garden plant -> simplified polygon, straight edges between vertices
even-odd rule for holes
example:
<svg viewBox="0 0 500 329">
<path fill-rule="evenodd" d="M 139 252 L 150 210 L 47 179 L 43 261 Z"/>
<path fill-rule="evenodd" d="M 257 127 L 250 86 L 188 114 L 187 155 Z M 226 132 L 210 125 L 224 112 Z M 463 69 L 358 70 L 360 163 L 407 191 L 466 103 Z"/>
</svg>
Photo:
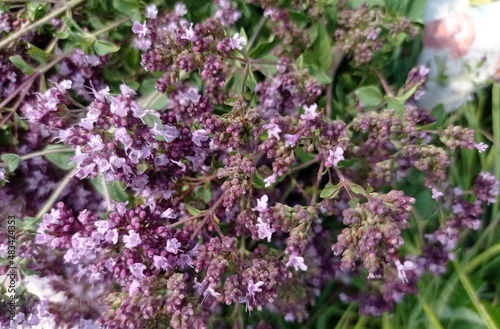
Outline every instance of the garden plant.
<svg viewBox="0 0 500 329">
<path fill-rule="evenodd" d="M 424 1 L 400 0 L 218 0 L 154 1 L 122 0 L 0 0 L 0 286 L 0 328 L 106 328 L 110 329 L 293 328 L 500 328 L 500 242 L 498 195 L 500 171 L 500 84 L 492 83 L 451 114 L 439 106 L 423 109 L 417 102 L 425 93 L 429 67 L 416 64 L 422 46 Z"/>
</svg>

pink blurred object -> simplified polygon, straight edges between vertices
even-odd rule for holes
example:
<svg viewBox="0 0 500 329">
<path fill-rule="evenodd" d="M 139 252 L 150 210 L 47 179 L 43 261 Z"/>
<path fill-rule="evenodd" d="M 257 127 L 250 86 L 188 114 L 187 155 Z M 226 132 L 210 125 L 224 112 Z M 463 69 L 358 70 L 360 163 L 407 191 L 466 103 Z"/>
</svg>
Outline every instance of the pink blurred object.
<svg viewBox="0 0 500 329">
<path fill-rule="evenodd" d="M 426 85 L 427 92 L 419 101 L 419 105 L 430 110 L 441 103 L 447 112 L 454 111 L 471 98 L 474 92 L 488 83 L 495 80 L 500 81 L 500 1 L 481 6 L 471 7 L 467 0 L 428 0 L 424 18 L 425 25 L 424 36 L 424 48 L 420 56 L 419 63 L 430 67 L 429 79 Z"/>
</svg>

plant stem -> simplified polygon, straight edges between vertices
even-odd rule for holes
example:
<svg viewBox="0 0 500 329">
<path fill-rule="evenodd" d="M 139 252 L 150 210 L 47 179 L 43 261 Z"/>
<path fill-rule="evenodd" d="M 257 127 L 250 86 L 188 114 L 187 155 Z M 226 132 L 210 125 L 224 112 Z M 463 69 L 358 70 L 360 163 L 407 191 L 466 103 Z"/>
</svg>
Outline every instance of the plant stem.
<svg viewBox="0 0 500 329">
<path fill-rule="evenodd" d="M 0 109 L 4 108 L 10 101 L 16 97 L 19 93 L 24 91 L 24 89 L 29 89 L 29 88 L 36 78 L 43 74 L 63 59 L 69 54 L 65 53 L 57 57 L 46 65 L 42 67 L 37 69 L 37 72 L 33 74 L 30 78 L 23 83 L 12 93 L 5 99 L 0 104 Z"/>
<path fill-rule="evenodd" d="M 36 217 L 37 219 L 38 220 L 42 218 L 44 214 L 46 214 L 57 200 L 63 191 L 67 186 L 71 180 L 75 175 L 77 173 L 77 169 L 75 168 L 66 174 L 66 175 L 62 180 L 56 190 L 54 190 L 42 209 L 39 212 Z"/>
<path fill-rule="evenodd" d="M 332 50 L 333 54 L 333 58 L 332 63 L 330 70 L 330 76 L 332 80 L 332 83 L 327 87 L 326 102 L 326 115 L 328 119 L 332 119 L 332 108 L 333 88 L 333 84 L 336 73 L 339 66 L 342 61 L 344 54 L 342 50 L 335 46 Z"/>
<path fill-rule="evenodd" d="M 108 187 L 104 178 L 104 175 L 100 175 L 104 198 L 105 198 L 106 206 L 108 211 L 110 211 L 112 210 L 112 206 L 110 197 L 108 189 Z"/>
<path fill-rule="evenodd" d="M 130 21 L 130 19 L 129 17 L 125 17 L 112 23 L 101 29 L 91 34 L 94 36 L 99 36 L 99 35 L 111 30 L 112 30 L 119 26 L 128 21 Z"/>
<path fill-rule="evenodd" d="M 318 196 L 319 191 L 319 187 L 322 177 L 322 172 L 324 171 L 325 167 L 325 161 L 322 161 L 319 168 L 316 179 L 316 182 L 314 186 L 313 194 L 310 205 L 312 206 L 316 204 L 316 200 Z"/>
<path fill-rule="evenodd" d="M 26 160 L 45 155 L 55 153 L 71 152 L 74 151 L 72 148 L 58 148 L 56 149 L 47 149 L 31 153 L 21 156 L 21 160 Z"/>
<path fill-rule="evenodd" d="M 254 43 L 266 20 L 266 17 L 262 15 L 258 23 L 249 40 L 247 45 L 247 49 L 250 50 Z"/>
<path fill-rule="evenodd" d="M 23 35 L 32 31 L 36 29 L 56 17 L 60 15 L 67 10 L 71 9 L 76 6 L 83 2 L 85 0 L 73 0 L 63 5 L 61 8 L 54 11 L 48 15 L 30 25 L 27 26 L 13 33 L 6 38 L 0 42 L 0 49 L 4 48 L 12 42 L 23 36 Z"/>
</svg>

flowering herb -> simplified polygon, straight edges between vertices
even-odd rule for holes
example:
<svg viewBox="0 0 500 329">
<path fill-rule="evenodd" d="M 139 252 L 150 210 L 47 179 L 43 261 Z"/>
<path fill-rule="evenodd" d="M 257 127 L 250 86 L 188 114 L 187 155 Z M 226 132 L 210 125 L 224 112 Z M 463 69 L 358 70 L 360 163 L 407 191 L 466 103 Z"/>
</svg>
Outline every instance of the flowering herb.
<svg viewBox="0 0 500 329">
<path fill-rule="evenodd" d="M 284 322 L 313 322 L 316 303 L 326 303 L 321 294 L 334 282 L 343 301 L 357 301 L 360 314 L 377 316 L 393 310 L 427 273 L 443 274 L 465 231 L 481 229 L 483 211 L 496 202 L 499 182 L 492 173 L 475 171 L 467 183 L 457 186 L 455 166 L 458 151 L 488 153 L 488 144 L 475 138 L 475 131 L 415 105 L 423 94 L 428 68 L 407 66 L 402 80 L 383 62 L 405 50 L 419 32 L 419 25 L 394 8 L 327 1 L 227 0 L 158 4 L 119 0 L 112 3 L 74 0 L 63 6 L 54 2 L 0 4 L 0 76 L 1 114 L 0 213 L 17 217 L 18 245 L 16 260 L 24 286 L 35 274 L 55 292 L 64 294 L 64 304 L 32 289 L 19 289 L 16 317 L 0 312 L 0 325 L 95 328 L 274 328 Z M 7 234 L 0 230 L 0 274 L 6 274 Z M 74 10 L 74 16 L 62 14 L 67 10 Z M 9 297 L 2 291 L 2 304 Z M 417 230 L 416 239 L 407 238 Z"/>
</svg>

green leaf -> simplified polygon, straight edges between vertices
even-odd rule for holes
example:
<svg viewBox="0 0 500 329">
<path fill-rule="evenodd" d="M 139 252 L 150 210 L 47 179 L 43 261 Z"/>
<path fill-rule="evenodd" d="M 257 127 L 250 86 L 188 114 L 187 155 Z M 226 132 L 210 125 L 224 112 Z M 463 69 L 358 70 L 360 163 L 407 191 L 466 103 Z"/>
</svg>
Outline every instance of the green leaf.
<svg viewBox="0 0 500 329">
<path fill-rule="evenodd" d="M 70 158 L 74 155 L 73 151 L 63 151 L 59 153 L 52 153 L 46 154 L 45 153 L 44 158 L 53 164 L 57 167 L 63 170 L 69 170 L 75 167 L 76 165 L 77 164 L 71 162 Z M 61 148 L 61 145 L 50 145 L 46 147 L 46 150 L 56 149 Z"/>
<path fill-rule="evenodd" d="M 46 15 L 47 12 L 49 8 L 50 8 L 48 3 L 29 1 L 26 7 L 26 8 L 28 12 L 28 16 L 31 21 L 34 21 L 39 19 Z"/>
<path fill-rule="evenodd" d="M 295 63 L 296 66 L 298 70 L 300 70 L 304 69 L 304 56 L 302 53 L 297 59 Z"/>
<path fill-rule="evenodd" d="M 212 198 L 212 191 L 210 185 L 211 184 L 205 184 L 204 186 L 200 187 L 196 190 L 196 193 L 197 197 L 201 199 L 204 203 L 208 204 Z"/>
<path fill-rule="evenodd" d="M 356 194 L 366 195 L 364 188 L 359 185 L 355 184 L 349 184 L 349 187 L 352 192 Z"/>
<path fill-rule="evenodd" d="M 233 97 L 229 98 L 224 101 L 224 104 L 229 106 L 233 106 L 235 102 L 237 102 L 239 100 L 239 96 L 235 97 Z"/>
<path fill-rule="evenodd" d="M 249 53 L 249 57 L 254 59 L 261 58 L 265 55 L 266 55 L 275 47 L 276 43 L 275 41 L 274 43 L 274 35 L 271 35 L 267 40 L 260 43 L 252 49 Z"/>
<path fill-rule="evenodd" d="M 135 21 L 141 21 L 140 4 L 140 2 L 136 0 L 113 0 L 112 3 L 113 3 L 113 7 L 119 12 L 125 15 Z"/>
<path fill-rule="evenodd" d="M 321 198 L 326 199 L 333 199 L 338 195 L 340 190 L 340 186 L 338 185 L 334 185 L 330 182 L 326 184 L 320 195 Z"/>
<path fill-rule="evenodd" d="M 33 74 L 36 70 L 26 62 L 23 60 L 21 56 L 17 55 L 15 56 L 13 56 L 9 57 L 9 59 L 13 64 L 14 66 L 18 68 L 24 73 L 28 75 L 29 75 Z"/>
<path fill-rule="evenodd" d="M 320 85 L 327 85 L 332 83 L 332 80 L 330 76 L 324 72 L 318 71 L 320 72 L 316 72 L 312 71 L 311 74 L 317 81 Z"/>
<path fill-rule="evenodd" d="M 404 113 L 405 111 L 405 107 L 404 103 L 394 98 L 388 97 L 386 97 L 387 107 L 394 110 L 396 115 L 401 117 Z"/>
<path fill-rule="evenodd" d="M 19 155 L 10 153 L 9 153 L 1 155 L 1 158 L 7 166 L 7 168 L 11 173 L 15 171 L 19 165 L 21 161 L 21 157 Z"/>
<path fill-rule="evenodd" d="M 383 95 L 378 87 L 371 85 L 370 86 L 366 86 L 358 88 L 355 92 L 355 94 L 358 98 L 361 103 L 366 107 L 374 107 L 380 104 L 384 99 Z"/>
<path fill-rule="evenodd" d="M 107 192 L 110 198 L 118 202 L 124 202 L 129 201 L 129 196 L 126 191 L 124 186 L 122 182 L 117 181 L 113 181 L 106 184 Z M 94 187 L 100 194 L 105 195 L 103 188 L 102 177 L 97 177 L 90 180 Z"/>
<path fill-rule="evenodd" d="M 22 220 L 24 221 L 19 221 L 18 226 L 21 230 L 26 231 L 36 231 L 38 222 L 39 221 L 38 218 L 34 217 L 26 217 Z"/>
<path fill-rule="evenodd" d="M 184 205 L 186 209 L 190 214 L 194 216 L 198 215 L 202 213 L 202 211 L 196 208 L 195 208 L 189 204 L 187 203 L 184 204 Z"/>
<path fill-rule="evenodd" d="M 295 155 L 299 158 L 302 163 L 305 163 L 313 160 L 316 156 L 316 154 L 313 154 L 307 153 L 304 151 L 303 151 L 302 147 L 296 147 L 294 151 Z"/>
<path fill-rule="evenodd" d="M 120 47 L 110 42 L 98 40 L 94 43 L 93 48 L 98 55 L 103 56 L 108 54 L 111 53 L 117 52 L 120 48 Z"/>
<path fill-rule="evenodd" d="M 333 59 L 332 49 L 330 40 L 329 35 L 324 24 L 321 22 L 317 22 L 316 27 L 318 34 L 317 38 L 313 45 L 313 49 L 317 59 L 317 63 L 318 67 L 321 71 L 325 71 L 329 70 Z"/>
<path fill-rule="evenodd" d="M 142 118 L 145 124 L 149 126 L 150 127 L 154 127 L 155 122 L 161 127 L 162 127 L 162 123 L 159 117 L 155 115 L 149 114 L 147 114 Z"/>
<path fill-rule="evenodd" d="M 257 171 L 253 173 L 252 182 L 253 186 L 259 189 L 263 189 L 265 188 L 265 184 L 264 179 Z"/>
<path fill-rule="evenodd" d="M 29 44 L 29 48 L 28 53 L 31 57 L 32 58 L 42 65 L 48 64 L 47 63 L 47 53 L 41 49 L 31 44 Z"/>
</svg>

